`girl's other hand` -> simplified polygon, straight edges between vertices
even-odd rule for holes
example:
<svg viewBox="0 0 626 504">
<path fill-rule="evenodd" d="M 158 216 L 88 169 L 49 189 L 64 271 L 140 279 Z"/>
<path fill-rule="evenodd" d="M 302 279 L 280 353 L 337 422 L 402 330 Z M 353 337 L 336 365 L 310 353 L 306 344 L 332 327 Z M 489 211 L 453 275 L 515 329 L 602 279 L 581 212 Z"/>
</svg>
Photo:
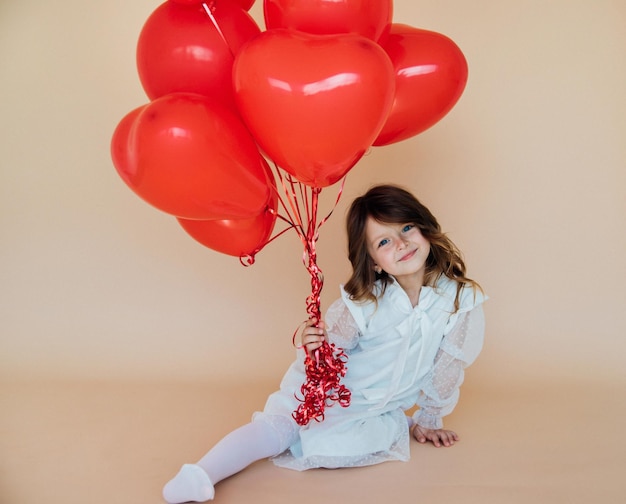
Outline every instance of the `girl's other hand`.
<svg viewBox="0 0 626 504">
<path fill-rule="evenodd" d="M 317 321 L 316 317 L 310 317 L 301 333 L 301 343 L 305 348 L 309 356 L 313 357 L 314 351 L 320 348 L 326 339 L 326 334 L 324 321 Z"/>
<path fill-rule="evenodd" d="M 453 446 L 455 442 L 459 440 L 459 436 L 454 431 L 442 429 L 427 429 L 416 424 L 412 429 L 413 436 L 418 442 L 423 443 L 430 441 L 435 447 L 439 447 L 443 446 L 448 447 Z"/>
</svg>

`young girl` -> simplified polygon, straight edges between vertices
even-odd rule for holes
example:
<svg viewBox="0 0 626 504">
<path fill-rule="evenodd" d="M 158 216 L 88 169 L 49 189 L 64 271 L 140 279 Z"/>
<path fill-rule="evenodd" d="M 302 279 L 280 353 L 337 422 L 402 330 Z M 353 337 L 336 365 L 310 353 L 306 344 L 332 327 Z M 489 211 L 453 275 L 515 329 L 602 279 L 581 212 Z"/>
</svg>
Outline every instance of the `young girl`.
<svg viewBox="0 0 626 504">
<path fill-rule="evenodd" d="M 269 397 L 263 412 L 255 413 L 252 422 L 230 433 L 195 464 L 185 464 L 163 490 L 164 499 L 171 504 L 211 500 L 214 496 L 214 485 L 259 459 L 271 457 L 276 465 L 297 470 L 363 466 L 390 460 L 408 461 L 410 434 L 420 443 L 432 442 L 435 446 L 452 446 L 459 438 L 455 432 L 443 428 L 442 417 L 450 413 L 457 403 L 465 368 L 474 361 L 481 349 L 484 330 L 482 303 L 485 298 L 477 284 L 465 276 L 465 266 L 458 249 L 442 232 L 434 216 L 410 192 L 395 186 L 375 186 L 352 203 L 347 218 L 349 259 L 353 269 L 351 277 L 341 290 L 341 297 L 330 306 L 326 315 L 326 322 L 310 319 L 301 333 L 302 346 L 311 353 L 325 340 L 343 349 L 348 357 L 346 375 L 342 382 L 352 393 L 349 407 L 334 406 L 326 409 L 324 420 L 300 427 L 291 416 L 299 404 L 296 396 L 305 380 L 303 349 L 283 378 L 280 389 Z M 412 418 L 404 412 L 416 405 L 420 406 Z"/>
</svg>

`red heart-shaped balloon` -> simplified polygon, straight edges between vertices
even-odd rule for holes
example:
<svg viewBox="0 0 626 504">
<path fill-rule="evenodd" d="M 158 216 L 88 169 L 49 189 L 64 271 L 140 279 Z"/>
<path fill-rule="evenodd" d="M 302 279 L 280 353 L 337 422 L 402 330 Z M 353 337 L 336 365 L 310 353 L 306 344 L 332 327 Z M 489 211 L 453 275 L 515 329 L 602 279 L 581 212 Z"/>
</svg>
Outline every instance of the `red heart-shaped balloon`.
<svg viewBox="0 0 626 504">
<path fill-rule="evenodd" d="M 323 187 L 333 184 L 348 172 L 372 144 L 382 127 L 391 107 L 395 85 L 394 73 L 390 59 L 380 46 L 369 39 L 354 34 L 330 36 L 313 35 L 281 29 L 266 31 L 246 45 L 237 56 L 233 68 L 235 96 L 240 113 L 259 145 L 274 162 L 305 184 L 315 187 Z"/>
<path fill-rule="evenodd" d="M 264 18 L 268 30 L 278 28 L 287 28 L 313 34 L 329 34 L 356 33 L 376 41 L 388 30 L 391 24 L 393 11 L 393 0 L 264 0 Z"/>
<path fill-rule="evenodd" d="M 374 145 L 381 146 L 400 141 L 419 134 L 433 125 L 449 112 L 459 99 L 467 83 L 468 67 L 464 55 L 456 44 L 445 35 L 400 24 L 393 24 L 389 36 L 384 38 L 380 43 L 391 59 L 395 68 L 396 90 L 395 99 L 388 118 Z"/>
<path fill-rule="evenodd" d="M 206 5 L 207 12 L 201 2 L 163 2 L 147 19 L 141 31 L 137 44 L 137 70 L 143 87 L 150 100 L 175 92 L 191 92 L 205 95 L 227 106 L 234 108 L 232 85 L 232 66 L 235 54 L 248 40 L 258 35 L 261 31 L 251 16 L 232 0 L 223 0 Z"/>
<path fill-rule="evenodd" d="M 189 93 L 171 93 L 132 111 L 121 120 L 114 132 L 111 143 L 111 153 L 116 169 L 126 184 L 140 197 L 162 211 L 186 219 L 237 219 L 255 217 L 265 208 L 271 195 L 266 164 L 249 132 L 236 114 L 229 109 L 203 96 Z"/>
</svg>

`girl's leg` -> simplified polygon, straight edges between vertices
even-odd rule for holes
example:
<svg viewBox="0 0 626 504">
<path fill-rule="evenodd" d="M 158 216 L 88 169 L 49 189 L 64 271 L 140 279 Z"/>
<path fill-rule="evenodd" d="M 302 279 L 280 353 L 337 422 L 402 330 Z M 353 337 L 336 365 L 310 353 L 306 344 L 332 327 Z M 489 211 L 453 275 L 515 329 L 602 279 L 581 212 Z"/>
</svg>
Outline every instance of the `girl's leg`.
<svg viewBox="0 0 626 504">
<path fill-rule="evenodd" d="M 280 441 L 274 429 L 265 422 L 257 421 L 245 425 L 237 429 L 226 436 L 219 442 L 203 457 L 197 463 L 209 476 L 214 484 L 240 471 L 255 461 L 278 455 L 281 451 Z"/>
<path fill-rule="evenodd" d="M 177 504 L 190 501 L 199 502 L 214 499 L 214 485 L 220 481 L 240 471 L 255 461 L 280 454 L 292 443 L 293 437 L 298 433 L 295 425 L 291 419 L 280 419 L 271 423 L 260 418 L 237 429 L 226 436 L 220 441 L 203 457 L 195 464 L 185 464 L 180 471 L 163 489 L 163 495 L 166 501 L 171 504 Z"/>
</svg>

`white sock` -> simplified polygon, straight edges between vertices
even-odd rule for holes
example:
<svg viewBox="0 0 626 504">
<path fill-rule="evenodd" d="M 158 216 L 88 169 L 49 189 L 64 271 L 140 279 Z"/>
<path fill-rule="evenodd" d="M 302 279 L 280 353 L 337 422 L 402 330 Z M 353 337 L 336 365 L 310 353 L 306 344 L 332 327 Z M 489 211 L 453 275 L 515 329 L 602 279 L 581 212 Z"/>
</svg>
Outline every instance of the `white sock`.
<svg viewBox="0 0 626 504">
<path fill-rule="evenodd" d="M 269 421 L 254 421 L 239 428 L 227 435 L 220 441 L 203 457 L 195 464 L 185 464 L 174 478 L 166 484 L 163 490 L 163 496 L 169 504 L 179 504 L 190 501 L 201 502 L 214 499 L 214 485 L 226 478 L 240 471 L 255 461 L 278 455 L 294 442 L 298 434 L 298 428 L 293 419 L 273 416 Z"/>
<path fill-rule="evenodd" d="M 197 465 L 193 464 L 184 464 L 177 475 L 164 486 L 163 491 L 163 498 L 170 504 L 179 504 L 187 502 L 202 502 L 213 499 L 214 495 L 214 487 L 209 477 L 203 469 Z"/>
</svg>

